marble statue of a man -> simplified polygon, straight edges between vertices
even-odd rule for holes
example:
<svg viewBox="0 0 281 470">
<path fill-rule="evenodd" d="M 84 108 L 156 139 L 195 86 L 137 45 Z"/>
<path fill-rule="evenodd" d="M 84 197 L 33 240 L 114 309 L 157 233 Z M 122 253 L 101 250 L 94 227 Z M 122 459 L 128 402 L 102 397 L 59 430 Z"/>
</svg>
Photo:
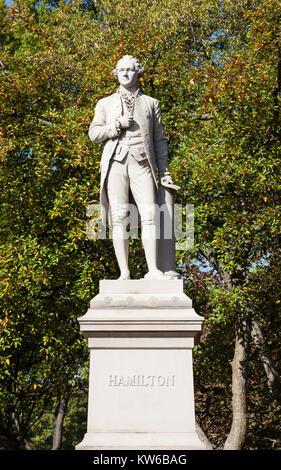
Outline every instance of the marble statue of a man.
<svg viewBox="0 0 281 470">
<path fill-rule="evenodd" d="M 117 92 L 98 101 L 95 110 L 94 118 L 89 129 L 89 138 L 96 143 L 107 141 L 104 148 L 100 165 L 101 171 L 101 207 L 103 224 L 108 224 L 112 226 L 112 235 L 114 248 L 121 274 L 119 279 L 125 280 L 130 279 L 130 272 L 128 266 L 128 252 L 129 242 L 126 229 L 130 190 L 137 206 L 141 222 L 142 241 L 149 272 L 145 275 L 145 279 L 167 279 L 163 272 L 157 268 L 157 229 L 155 219 L 155 210 L 157 206 L 158 176 L 160 183 L 173 184 L 168 168 L 167 143 L 162 123 L 160 106 L 157 100 L 142 93 L 138 84 L 139 78 L 143 73 L 143 68 L 139 60 L 131 56 L 125 55 L 119 60 L 113 74 L 118 80 L 120 85 Z"/>
</svg>

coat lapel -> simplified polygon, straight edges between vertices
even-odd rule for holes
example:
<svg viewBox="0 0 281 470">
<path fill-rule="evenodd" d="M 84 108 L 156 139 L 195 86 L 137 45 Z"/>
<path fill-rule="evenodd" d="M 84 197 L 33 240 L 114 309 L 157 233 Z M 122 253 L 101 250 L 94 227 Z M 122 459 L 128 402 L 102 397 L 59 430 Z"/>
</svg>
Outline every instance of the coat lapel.
<svg viewBox="0 0 281 470">
<path fill-rule="evenodd" d="M 112 95 L 112 101 L 110 104 L 110 120 L 115 120 L 115 118 L 120 116 L 123 115 L 123 108 L 120 94 L 117 91 L 116 93 Z"/>
<path fill-rule="evenodd" d="M 140 92 L 137 97 L 135 103 L 135 107 L 136 119 L 140 127 L 142 135 L 146 134 L 149 126 L 148 111 L 145 98 L 143 94 Z"/>
<path fill-rule="evenodd" d="M 143 142 L 146 153 L 152 172 L 152 174 L 157 188 L 156 170 L 154 158 L 151 153 L 151 146 L 153 146 L 152 125 L 152 116 L 145 96 L 140 92 L 136 99 L 135 106 L 136 119 L 140 127 L 141 135 L 142 133 Z"/>
</svg>

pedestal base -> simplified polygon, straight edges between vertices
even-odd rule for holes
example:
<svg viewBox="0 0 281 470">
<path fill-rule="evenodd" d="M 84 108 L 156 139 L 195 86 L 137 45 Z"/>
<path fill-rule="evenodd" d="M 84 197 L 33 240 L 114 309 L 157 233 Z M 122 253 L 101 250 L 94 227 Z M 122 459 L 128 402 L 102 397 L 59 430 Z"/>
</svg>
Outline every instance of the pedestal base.
<svg viewBox="0 0 281 470">
<path fill-rule="evenodd" d="M 201 442 L 196 433 L 108 433 L 86 433 L 82 442 L 75 447 L 76 450 L 156 450 L 206 450 L 205 445 Z"/>
<path fill-rule="evenodd" d="M 81 331 L 87 337 L 90 351 L 90 363 L 88 417 L 87 432 L 82 442 L 76 446 L 77 450 L 117 449 L 122 450 L 137 449 L 205 449 L 204 445 L 197 436 L 195 429 L 192 353 L 195 338 L 199 335 L 203 319 L 193 310 L 191 300 L 183 293 L 183 280 L 163 280 L 159 281 L 137 280 L 128 281 L 100 281 L 100 292 L 91 302 L 90 308 L 84 317 L 79 318 Z"/>
</svg>

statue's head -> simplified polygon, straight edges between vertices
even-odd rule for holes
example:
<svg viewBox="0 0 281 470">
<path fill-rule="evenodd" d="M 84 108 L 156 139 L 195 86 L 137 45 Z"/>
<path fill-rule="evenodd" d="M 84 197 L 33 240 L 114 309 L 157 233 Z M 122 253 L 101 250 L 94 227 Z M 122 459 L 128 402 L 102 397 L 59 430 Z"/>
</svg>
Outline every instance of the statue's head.
<svg viewBox="0 0 281 470">
<path fill-rule="evenodd" d="M 144 69 L 140 61 L 136 58 L 132 56 L 128 55 L 124 55 L 118 62 L 114 70 L 114 75 L 119 81 L 123 86 L 130 85 L 134 82 L 135 85 L 144 72 Z"/>
</svg>

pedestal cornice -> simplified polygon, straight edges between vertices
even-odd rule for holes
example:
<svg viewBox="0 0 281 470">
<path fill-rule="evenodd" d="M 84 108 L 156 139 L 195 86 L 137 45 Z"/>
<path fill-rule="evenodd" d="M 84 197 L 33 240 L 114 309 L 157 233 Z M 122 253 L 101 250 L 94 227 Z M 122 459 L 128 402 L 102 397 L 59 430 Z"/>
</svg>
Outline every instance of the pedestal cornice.
<svg viewBox="0 0 281 470">
<path fill-rule="evenodd" d="M 158 281 L 136 280 L 122 281 L 102 280 L 100 284 L 100 293 L 90 301 L 90 307 L 85 315 L 78 318 L 81 331 L 87 338 L 102 332 L 120 333 L 125 331 L 146 333 L 161 331 L 166 335 L 172 332 L 186 334 L 193 331 L 195 335 L 201 331 L 203 317 L 199 316 L 192 307 L 192 301 L 183 291 L 183 280 Z"/>
</svg>

